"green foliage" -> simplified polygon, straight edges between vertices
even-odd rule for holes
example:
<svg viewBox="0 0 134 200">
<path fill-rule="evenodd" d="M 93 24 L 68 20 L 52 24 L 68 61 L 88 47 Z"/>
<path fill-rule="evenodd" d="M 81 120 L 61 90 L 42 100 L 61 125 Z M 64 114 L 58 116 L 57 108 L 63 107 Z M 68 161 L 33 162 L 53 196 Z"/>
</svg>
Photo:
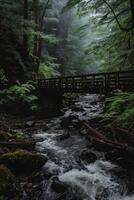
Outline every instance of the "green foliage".
<svg viewBox="0 0 134 200">
<path fill-rule="evenodd" d="M 41 78 L 50 78 L 56 75 L 57 75 L 57 73 L 55 69 L 54 70 L 55 67 L 55 65 L 54 67 L 52 63 L 52 67 L 50 63 L 49 62 L 47 66 L 45 63 L 41 63 L 39 67 L 39 72 L 38 73 Z"/>
<path fill-rule="evenodd" d="M 0 196 L 0 200 L 5 200 L 7 199 L 3 196 Z"/>
<path fill-rule="evenodd" d="M 32 84 L 27 82 L 28 83 L 17 85 L 15 85 L 7 89 L 4 89 L 0 91 L 0 104 L 1 108 L 3 106 L 9 105 L 7 106 L 13 106 L 18 105 L 19 107 L 19 103 L 21 106 L 21 104 L 25 105 L 25 104 L 31 109 L 29 110 L 35 111 L 37 107 L 36 104 L 37 98 L 35 94 L 34 93 L 35 88 Z"/>
<path fill-rule="evenodd" d="M 106 103 L 106 111 L 98 116 L 100 122 L 105 123 L 111 124 L 115 126 L 116 125 L 123 126 L 121 127 L 127 128 L 132 131 L 134 130 L 134 120 L 133 122 L 134 116 L 134 93 L 116 93 L 116 94 L 109 98 L 107 98 Z"/>
<path fill-rule="evenodd" d="M 40 32 L 40 33 L 37 34 L 39 37 L 43 39 L 46 43 L 50 45 L 54 45 L 58 43 L 58 40 L 54 35 L 50 34 L 45 34 Z"/>
<path fill-rule="evenodd" d="M 117 0 L 110 0 L 112 1 L 106 0 L 101 1 L 99 0 L 68 0 L 65 10 L 71 8 L 77 4 L 78 12 L 81 16 L 87 16 L 92 24 L 93 39 L 91 43 L 89 43 L 89 47 L 86 49 L 89 55 L 93 54 L 95 58 L 100 64 L 101 70 L 106 71 L 112 71 L 128 69 L 133 69 L 134 63 L 133 55 L 134 53 L 134 41 L 133 37 L 134 29 L 134 18 L 131 16 L 134 16 L 133 6 L 131 1 L 123 0 L 115 1 Z M 83 32 L 85 28 L 82 27 Z"/>
<path fill-rule="evenodd" d="M 27 142 L 28 141 L 32 141 L 31 137 L 29 135 L 25 134 L 22 132 L 18 132 L 17 134 L 16 132 L 15 139 L 16 141 Z"/>
</svg>

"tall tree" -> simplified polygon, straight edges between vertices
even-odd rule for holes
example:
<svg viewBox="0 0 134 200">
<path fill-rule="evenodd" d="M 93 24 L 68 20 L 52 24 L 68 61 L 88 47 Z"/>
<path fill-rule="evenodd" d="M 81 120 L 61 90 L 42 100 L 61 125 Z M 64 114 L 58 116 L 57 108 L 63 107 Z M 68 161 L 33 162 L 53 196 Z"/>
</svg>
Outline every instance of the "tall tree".
<svg viewBox="0 0 134 200">
<path fill-rule="evenodd" d="M 28 55 L 28 41 L 27 28 L 28 14 L 29 16 L 28 11 L 28 0 L 23 0 L 23 6 L 24 20 L 24 29 L 23 33 L 24 31 L 23 36 L 23 53 L 24 59 L 27 59 Z"/>
</svg>

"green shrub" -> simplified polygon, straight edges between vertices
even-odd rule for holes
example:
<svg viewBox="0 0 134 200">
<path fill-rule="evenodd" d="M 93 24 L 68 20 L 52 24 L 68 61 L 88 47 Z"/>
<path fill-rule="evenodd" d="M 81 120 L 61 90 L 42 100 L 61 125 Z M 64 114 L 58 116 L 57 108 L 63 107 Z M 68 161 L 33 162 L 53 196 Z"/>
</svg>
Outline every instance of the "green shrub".
<svg viewBox="0 0 134 200">
<path fill-rule="evenodd" d="M 117 93 L 113 95 L 113 96 L 106 99 L 106 111 L 98 116 L 99 121 L 102 123 L 104 123 L 110 125 L 118 125 L 122 127 L 126 128 L 132 131 L 134 130 L 134 93 Z"/>
<path fill-rule="evenodd" d="M 0 196 L 0 200 L 5 200 L 7 199 L 3 196 Z"/>
<path fill-rule="evenodd" d="M 8 109 L 6 110 L 9 110 L 9 108 L 13 108 L 15 111 L 16 109 L 19 110 L 21 108 L 25 107 L 31 110 L 31 111 L 35 111 L 37 108 L 36 101 L 37 103 L 37 97 L 34 93 L 35 89 L 35 86 L 29 82 L 26 82 L 28 83 L 17 85 L 11 86 L 10 88 L 1 90 L 0 93 L 0 107 L 3 108 L 3 107 Z"/>
</svg>

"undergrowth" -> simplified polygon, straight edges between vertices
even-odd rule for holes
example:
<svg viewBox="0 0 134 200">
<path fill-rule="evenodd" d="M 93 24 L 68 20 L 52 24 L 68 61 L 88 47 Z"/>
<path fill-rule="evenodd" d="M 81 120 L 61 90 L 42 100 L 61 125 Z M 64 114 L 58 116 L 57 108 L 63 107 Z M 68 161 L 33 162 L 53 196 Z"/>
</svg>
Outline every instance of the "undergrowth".
<svg viewBox="0 0 134 200">
<path fill-rule="evenodd" d="M 134 93 L 125 93 L 120 92 L 116 93 L 110 97 L 109 96 L 106 100 L 106 107 L 104 112 L 98 116 L 100 123 L 107 124 L 107 126 L 117 126 L 128 129 L 129 130 L 132 132 L 134 132 Z"/>
</svg>

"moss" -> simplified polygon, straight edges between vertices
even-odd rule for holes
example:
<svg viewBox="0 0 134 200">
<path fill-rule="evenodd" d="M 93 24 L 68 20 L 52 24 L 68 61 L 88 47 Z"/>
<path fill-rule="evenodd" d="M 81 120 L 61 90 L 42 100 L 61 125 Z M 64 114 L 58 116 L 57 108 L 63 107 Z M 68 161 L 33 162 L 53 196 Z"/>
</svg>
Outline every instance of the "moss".
<svg viewBox="0 0 134 200">
<path fill-rule="evenodd" d="M 16 191 L 16 188 L 17 182 L 16 178 L 8 168 L 3 165 L 0 165 L 0 194 L 3 195 L 3 199 L 4 199 L 4 195 L 9 195 L 11 193 Z M 2 196 L 1 197 L 2 199 Z"/>
<path fill-rule="evenodd" d="M 10 153 L 2 154 L 4 155 L 0 156 L 0 162 L 7 166 L 13 173 L 18 174 L 27 174 L 31 173 L 35 171 L 37 171 L 47 162 L 47 158 L 45 156 L 39 155 L 26 151 L 22 150 L 20 150 Z"/>
<path fill-rule="evenodd" d="M 24 141 L 32 141 L 30 140 L 34 141 L 33 140 L 29 135 L 25 134 L 22 132 L 18 132 L 17 134 L 16 132 L 15 139 L 17 141 L 21 141 L 19 142 Z"/>
</svg>

